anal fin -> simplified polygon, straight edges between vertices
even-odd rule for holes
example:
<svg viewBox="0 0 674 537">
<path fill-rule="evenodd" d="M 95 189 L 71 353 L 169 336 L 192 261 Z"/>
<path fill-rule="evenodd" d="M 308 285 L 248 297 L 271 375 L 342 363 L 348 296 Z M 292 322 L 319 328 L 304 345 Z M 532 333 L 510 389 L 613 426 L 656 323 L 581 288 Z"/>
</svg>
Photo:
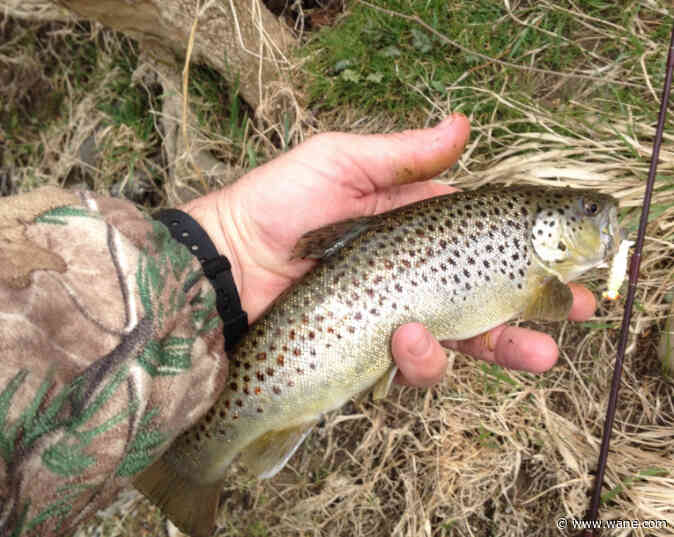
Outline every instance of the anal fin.
<svg viewBox="0 0 674 537">
<path fill-rule="evenodd" d="M 573 301 L 573 295 L 569 287 L 556 277 L 554 277 L 543 284 L 535 293 L 523 313 L 524 320 L 541 320 L 556 321 L 565 320 L 570 312 Z"/>
<path fill-rule="evenodd" d="M 309 433 L 318 420 L 313 420 L 297 426 L 279 430 L 274 430 L 266 432 L 242 450 L 240 460 L 248 469 L 252 473 L 262 479 L 271 478 L 282 469 Z"/>
<path fill-rule="evenodd" d="M 192 537 L 211 537 L 215 529 L 215 525 L 221 492 L 225 481 L 207 484 L 201 484 L 182 476 L 162 457 L 153 463 L 136 477 L 133 482 L 134 486 L 152 502 L 157 505 L 168 518 L 182 531 Z"/>
</svg>

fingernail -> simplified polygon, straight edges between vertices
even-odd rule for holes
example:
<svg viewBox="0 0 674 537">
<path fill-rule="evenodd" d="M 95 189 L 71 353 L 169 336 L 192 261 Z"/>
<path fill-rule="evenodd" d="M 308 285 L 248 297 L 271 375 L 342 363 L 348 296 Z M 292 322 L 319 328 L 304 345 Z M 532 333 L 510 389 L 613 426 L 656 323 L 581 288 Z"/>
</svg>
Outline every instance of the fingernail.
<svg viewBox="0 0 674 537">
<path fill-rule="evenodd" d="M 423 331 L 419 338 L 413 342 L 408 346 L 408 350 L 413 357 L 422 357 L 427 354 L 431 347 L 432 341 L 430 334 L 426 331 Z"/>
</svg>

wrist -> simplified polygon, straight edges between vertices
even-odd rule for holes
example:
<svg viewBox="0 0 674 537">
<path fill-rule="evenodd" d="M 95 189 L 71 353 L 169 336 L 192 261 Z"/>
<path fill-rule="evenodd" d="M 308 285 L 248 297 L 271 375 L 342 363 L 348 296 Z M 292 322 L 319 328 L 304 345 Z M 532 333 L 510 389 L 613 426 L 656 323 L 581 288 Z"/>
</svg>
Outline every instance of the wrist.
<svg viewBox="0 0 674 537">
<path fill-rule="evenodd" d="M 247 305 L 244 298 L 241 263 L 232 239 L 226 231 L 228 228 L 227 223 L 223 222 L 222 217 L 227 212 L 222 210 L 222 206 L 225 202 L 224 191 L 217 191 L 186 203 L 178 208 L 191 216 L 200 225 L 210 238 L 220 255 L 225 256 L 230 263 L 233 280 L 240 299 L 243 311 L 247 311 Z"/>
</svg>

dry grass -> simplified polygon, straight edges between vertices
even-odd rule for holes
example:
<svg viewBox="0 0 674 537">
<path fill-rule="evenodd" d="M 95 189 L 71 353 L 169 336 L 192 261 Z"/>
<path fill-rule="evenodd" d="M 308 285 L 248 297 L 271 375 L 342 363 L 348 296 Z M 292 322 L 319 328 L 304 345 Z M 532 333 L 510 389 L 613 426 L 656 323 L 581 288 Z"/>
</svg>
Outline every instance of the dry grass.
<svg viewBox="0 0 674 537">
<path fill-rule="evenodd" d="M 483 365 L 450 351 L 446 381 L 429 390 L 397 388 L 386 402 L 353 404 L 330 415 L 277 477 L 258 483 L 233 470 L 220 522 L 223 535 L 278 536 L 516 536 L 572 535 L 577 532 L 556 530 L 555 521 L 561 517 L 582 517 L 587 506 L 602 429 L 622 310 L 622 301 L 602 304 L 591 322 L 537 325 L 557 338 L 561 351 L 559 365 L 541 377 Z M 168 163 L 163 160 L 158 133 L 115 116 L 128 104 L 119 94 L 120 85 L 134 73 L 118 59 L 135 53 L 132 42 L 96 27 L 5 21 L 1 25 L 0 61 L 9 76 L 0 93 L 0 135 L 1 156 L 0 183 L 5 192 L 24 191 L 46 182 L 120 192 L 139 203 L 154 205 L 167 201 Z M 466 187 L 496 182 L 530 182 L 596 188 L 620 198 L 625 227 L 635 230 L 656 117 L 644 117 L 627 105 L 623 114 L 609 115 L 603 102 L 588 100 L 594 82 L 530 73 L 537 99 L 525 99 L 504 88 L 467 87 L 491 106 L 519 111 L 519 120 L 474 122 L 472 142 L 458 165 L 441 179 Z M 661 375 L 655 352 L 659 330 L 674 295 L 674 141 L 671 113 L 659 168 L 660 177 L 648 233 L 607 472 L 602 519 L 668 520 L 669 529 L 612 530 L 604 535 L 674 536 L 674 386 Z M 214 103 L 208 91 L 194 92 L 190 98 L 198 119 L 190 134 L 192 142 L 209 149 L 228 165 L 232 178 L 275 155 L 289 129 L 280 125 L 263 128 L 230 115 L 221 121 L 226 103 Z M 160 514 L 132 492 L 77 533 L 78 537 L 101 535 L 106 537 L 171 534 Z M 300 140 L 314 130 L 340 129 L 355 132 L 387 132 L 396 125 L 390 117 L 362 114 L 345 106 L 317 117 L 315 128 L 292 124 L 292 140 Z M 661 82 L 644 71 L 623 75 L 645 99 L 656 99 Z M 429 102 L 422 124 L 431 124 L 451 110 L 473 110 L 451 95 L 443 102 Z M 618 28 L 578 13 L 589 33 L 607 39 L 624 39 Z M 66 58 L 86 43 L 95 43 L 98 52 L 86 59 L 89 72 L 81 73 Z M 39 109 L 40 92 L 57 91 L 63 101 L 57 112 Z M 642 39 L 645 56 L 660 45 L 645 41 L 643 27 L 654 22 L 646 18 L 632 29 L 631 39 Z M 155 111 L 149 122 L 158 125 L 157 83 L 150 81 L 142 91 Z M 594 273 L 583 280 L 594 291 L 600 291 L 605 274 Z M 603 65 L 597 59 L 597 71 L 621 74 L 618 59 Z M 658 8 L 638 1 L 646 14 L 658 13 Z M 27 124 L 11 126 L 11 114 Z M 558 100 L 560 95 L 576 95 L 564 100 L 564 113 Z M 40 122 L 26 121 L 38 109 Z M 206 185 L 216 189 L 223 179 Z"/>
</svg>

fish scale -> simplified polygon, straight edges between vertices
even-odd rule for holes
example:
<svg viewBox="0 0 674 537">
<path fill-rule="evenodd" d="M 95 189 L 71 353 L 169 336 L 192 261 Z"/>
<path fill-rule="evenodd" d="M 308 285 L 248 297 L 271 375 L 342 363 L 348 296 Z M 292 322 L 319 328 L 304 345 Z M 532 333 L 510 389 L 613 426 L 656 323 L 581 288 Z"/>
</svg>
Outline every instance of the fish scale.
<svg viewBox="0 0 674 537">
<path fill-rule="evenodd" d="M 399 325 L 414 321 L 423 322 L 437 338 L 462 340 L 482 333 L 524 312 L 528 318 L 564 319 L 571 305 L 571 293 L 563 283 L 601 262 L 615 251 L 618 232 L 615 201 L 611 197 L 587 191 L 533 187 L 491 188 L 427 199 L 384 214 L 341 222 L 305 235 L 298 244 L 300 257 L 326 257 L 311 271 L 274 302 L 231 353 L 228 383 L 219 399 L 197 425 L 179 437 L 161 459 L 135 482 L 139 489 L 164 508 L 177 525 L 195 536 L 209 535 L 206 528 L 214 516 L 202 506 L 214 504 L 212 498 L 198 506 L 181 494 L 181 506 L 165 492 L 178 484 L 217 498 L 228 466 L 238 454 L 255 474 L 266 478 L 278 472 L 322 415 L 376 385 L 375 396 L 384 396 L 395 371 L 390 349 L 390 336 Z"/>
</svg>

